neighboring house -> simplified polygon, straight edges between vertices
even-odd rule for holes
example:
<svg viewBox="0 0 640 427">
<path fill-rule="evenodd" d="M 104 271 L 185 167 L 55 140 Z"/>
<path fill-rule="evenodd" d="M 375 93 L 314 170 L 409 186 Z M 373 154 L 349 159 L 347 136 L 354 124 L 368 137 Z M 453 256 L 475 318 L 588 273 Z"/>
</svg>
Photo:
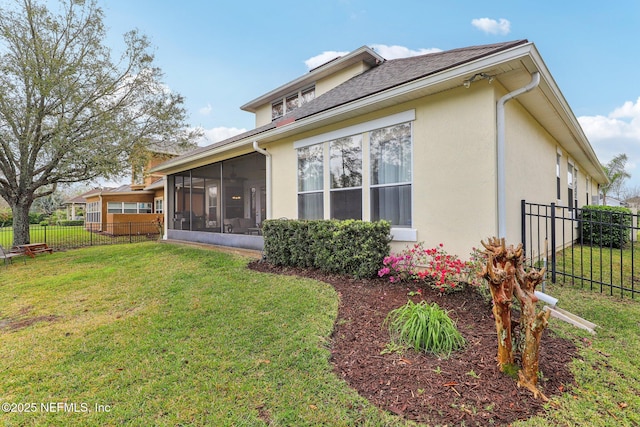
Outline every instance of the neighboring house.
<svg viewBox="0 0 640 427">
<path fill-rule="evenodd" d="M 167 238 L 261 249 L 260 224 L 267 218 L 338 219 L 389 220 L 392 224 L 392 251 L 420 241 L 429 246 L 444 243 L 447 251 L 465 256 L 484 239 L 498 234 L 511 243 L 519 243 L 521 234 L 520 200 L 576 206 L 586 205 L 606 178 L 595 153 L 533 43 L 518 41 L 470 47 L 402 59 L 386 60 L 369 47 L 363 47 L 318 68 L 243 105 L 241 109 L 256 114 L 256 129 L 177 157 L 151 169 L 167 176 L 165 216 Z"/>
<path fill-rule="evenodd" d="M 136 224 L 136 232 L 158 232 L 154 223 L 158 218 L 163 219 L 164 207 L 164 187 L 163 176 L 149 171 L 154 167 L 179 154 L 166 148 L 155 147 L 151 152 L 147 162 L 147 166 L 143 168 L 133 168 L 132 175 L 132 183 L 114 188 L 108 187 L 92 190 L 80 196 L 85 202 L 85 227 L 90 230 L 103 232 L 116 235 L 129 233 L 130 229 L 127 224 Z"/>
</svg>

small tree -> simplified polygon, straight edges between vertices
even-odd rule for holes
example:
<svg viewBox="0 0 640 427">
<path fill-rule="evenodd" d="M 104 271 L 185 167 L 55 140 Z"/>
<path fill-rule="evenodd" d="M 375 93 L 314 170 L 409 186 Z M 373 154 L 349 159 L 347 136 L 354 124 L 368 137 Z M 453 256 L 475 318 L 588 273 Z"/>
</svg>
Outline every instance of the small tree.
<svg viewBox="0 0 640 427">
<path fill-rule="evenodd" d="M 534 294 L 536 286 L 544 279 L 544 269 L 539 271 L 532 268 L 528 273 L 524 269 L 522 244 L 516 248 L 512 246 L 506 247 L 505 240 L 493 237 L 487 243 L 481 242 L 486 249 L 487 259 L 482 273 L 489 285 L 494 304 L 493 309 L 498 339 L 498 363 L 502 372 L 515 362 L 511 330 L 511 306 L 514 294 L 521 305 L 521 329 L 524 333 L 524 346 L 521 354 L 522 366 L 518 373 L 518 386 L 523 386 L 531 390 L 535 397 L 547 400 L 546 396 L 537 389 L 540 341 L 542 333 L 547 326 L 550 311 L 536 311 L 536 303 L 538 299 Z"/>
</svg>

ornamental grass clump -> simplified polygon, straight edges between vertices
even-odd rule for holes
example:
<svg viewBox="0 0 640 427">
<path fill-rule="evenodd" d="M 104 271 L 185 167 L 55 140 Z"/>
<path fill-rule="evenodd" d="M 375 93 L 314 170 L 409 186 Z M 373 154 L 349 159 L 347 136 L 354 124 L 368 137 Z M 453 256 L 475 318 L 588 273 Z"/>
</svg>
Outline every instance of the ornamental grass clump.
<svg viewBox="0 0 640 427">
<path fill-rule="evenodd" d="M 422 351 L 439 355 L 448 356 L 453 352 L 464 347 L 465 341 L 446 311 L 439 307 L 437 303 L 427 304 L 425 300 L 416 304 L 410 300 L 405 305 L 391 311 L 383 323 L 388 326 L 393 342 L 412 348 L 416 351 Z"/>
</svg>

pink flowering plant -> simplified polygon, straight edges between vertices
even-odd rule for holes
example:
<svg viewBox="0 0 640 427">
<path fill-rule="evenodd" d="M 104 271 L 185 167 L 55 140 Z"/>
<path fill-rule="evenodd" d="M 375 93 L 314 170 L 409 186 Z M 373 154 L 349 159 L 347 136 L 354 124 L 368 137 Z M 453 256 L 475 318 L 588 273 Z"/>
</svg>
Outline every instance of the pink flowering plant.
<svg viewBox="0 0 640 427">
<path fill-rule="evenodd" d="M 475 285 L 479 284 L 475 278 L 478 261 L 473 259 L 466 262 L 461 260 L 455 255 L 449 254 L 445 251 L 442 243 L 433 248 L 425 248 L 422 242 L 407 248 L 398 254 L 393 254 L 383 259 L 383 266 L 378 272 L 378 277 L 388 277 L 391 283 L 402 282 L 412 282 L 420 284 L 427 284 L 443 293 L 450 293 L 463 290 L 467 284 Z"/>
</svg>

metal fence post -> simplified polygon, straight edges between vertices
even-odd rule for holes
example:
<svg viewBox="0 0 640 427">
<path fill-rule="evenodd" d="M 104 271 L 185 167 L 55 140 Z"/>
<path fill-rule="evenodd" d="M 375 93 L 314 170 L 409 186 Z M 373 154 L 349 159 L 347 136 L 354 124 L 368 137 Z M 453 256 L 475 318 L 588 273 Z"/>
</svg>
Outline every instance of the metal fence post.
<svg viewBox="0 0 640 427">
<path fill-rule="evenodd" d="M 551 229 L 551 261 L 550 265 L 551 269 L 551 277 L 552 283 L 556 283 L 556 203 L 551 203 L 550 209 Z"/>
</svg>

